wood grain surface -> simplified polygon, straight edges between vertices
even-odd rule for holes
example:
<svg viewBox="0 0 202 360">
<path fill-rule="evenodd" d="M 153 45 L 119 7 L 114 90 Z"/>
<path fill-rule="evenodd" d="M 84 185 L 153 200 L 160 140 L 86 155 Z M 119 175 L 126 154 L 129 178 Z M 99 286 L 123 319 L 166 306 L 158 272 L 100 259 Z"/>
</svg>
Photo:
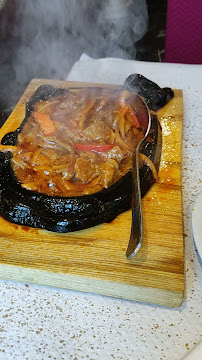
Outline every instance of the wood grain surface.
<svg viewBox="0 0 202 360">
<path fill-rule="evenodd" d="M 142 248 L 133 259 L 127 260 L 125 254 L 130 234 L 131 218 L 131 210 L 120 215 L 109 224 L 105 223 L 92 228 L 66 234 L 59 234 L 9 223 L 9 222 L 0 217 L 0 278 L 45 285 L 86 292 L 173 307 L 178 307 L 182 304 L 184 289 L 184 259 L 182 213 L 181 182 L 181 143 L 183 112 L 181 90 L 175 90 L 175 97 L 165 106 L 158 113 L 163 132 L 163 148 L 158 182 L 153 185 L 143 200 L 144 234 L 144 240 Z M 34 79 L 29 85 L 16 107 L 0 131 L 0 141 L 7 132 L 15 130 L 23 120 L 25 113 L 25 104 L 38 87 L 44 84 L 51 84 L 56 87 L 65 88 L 79 86 L 96 86 L 93 84 Z M 1 145 L 0 151 L 4 151 L 5 147 Z"/>
</svg>

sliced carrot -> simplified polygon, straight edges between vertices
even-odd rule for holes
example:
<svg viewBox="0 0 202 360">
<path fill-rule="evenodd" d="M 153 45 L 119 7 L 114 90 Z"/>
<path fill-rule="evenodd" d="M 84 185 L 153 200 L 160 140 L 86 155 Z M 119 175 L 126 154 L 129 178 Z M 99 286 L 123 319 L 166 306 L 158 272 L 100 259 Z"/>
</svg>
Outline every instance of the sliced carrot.
<svg viewBox="0 0 202 360">
<path fill-rule="evenodd" d="M 49 115 L 44 113 L 34 112 L 34 116 L 35 120 L 39 123 L 40 127 L 44 134 L 44 135 L 51 136 L 49 135 L 54 135 L 56 131 L 56 128 L 52 120 L 51 120 Z"/>
</svg>

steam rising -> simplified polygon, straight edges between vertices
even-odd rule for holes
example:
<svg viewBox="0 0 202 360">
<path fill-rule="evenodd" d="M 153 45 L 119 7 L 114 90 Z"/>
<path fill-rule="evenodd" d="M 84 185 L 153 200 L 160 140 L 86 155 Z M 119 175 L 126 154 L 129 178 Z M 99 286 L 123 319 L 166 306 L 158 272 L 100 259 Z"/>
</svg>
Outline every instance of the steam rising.
<svg viewBox="0 0 202 360">
<path fill-rule="evenodd" d="M 147 29 L 148 17 L 146 4 L 145 0 L 47 0 L 20 0 L 18 4 L 13 33 L 13 39 L 8 43 L 11 49 L 9 58 L 5 55 L 9 48 L 0 46 L 1 53 L 0 64 L 0 79 L 1 83 L 0 100 L 6 102 L 9 98 L 11 102 L 16 102 L 21 95 L 27 85 L 32 78 L 50 78 L 65 79 L 73 63 L 79 59 L 80 55 L 84 52 L 95 58 L 111 56 L 125 58 L 135 58 L 135 43 L 142 38 Z M 4 63 L 2 59 L 7 59 Z"/>
</svg>

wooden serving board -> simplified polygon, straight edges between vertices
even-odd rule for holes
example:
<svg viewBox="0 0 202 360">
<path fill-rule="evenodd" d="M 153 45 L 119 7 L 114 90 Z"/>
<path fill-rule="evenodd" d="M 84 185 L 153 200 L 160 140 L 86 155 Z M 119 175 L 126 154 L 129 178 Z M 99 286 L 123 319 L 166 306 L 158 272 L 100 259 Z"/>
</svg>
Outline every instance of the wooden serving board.
<svg viewBox="0 0 202 360">
<path fill-rule="evenodd" d="M 0 278 L 19 281 L 100 294 L 109 296 L 174 307 L 180 306 L 183 300 L 184 284 L 184 263 L 181 185 L 181 143 L 183 111 L 181 90 L 175 90 L 175 97 L 165 106 L 158 113 L 163 132 L 163 148 L 158 182 L 153 185 L 143 200 L 144 234 L 144 241 L 141 249 L 133 259 L 127 260 L 125 255 L 130 234 L 131 218 L 131 210 L 119 215 L 115 220 L 108 224 L 105 223 L 89 229 L 65 234 L 59 234 L 17 225 L 0 218 Z M 25 104 L 38 87 L 44 84 L 49 84 L 61 88 L 95 86 L 95 84 L 67 82 L 35 79 L 31 82 L 14 110 L 0 131 L 0 141 L 7 132 L 15 130 L 23 120 L 25 113 Z"/>
</svg>

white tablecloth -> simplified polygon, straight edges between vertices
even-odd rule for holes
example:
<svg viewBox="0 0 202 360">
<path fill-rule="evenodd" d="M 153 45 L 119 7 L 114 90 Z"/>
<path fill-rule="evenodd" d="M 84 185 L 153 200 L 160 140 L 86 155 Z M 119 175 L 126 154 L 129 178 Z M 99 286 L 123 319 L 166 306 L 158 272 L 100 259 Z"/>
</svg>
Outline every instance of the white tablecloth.
<svg viewBox="0 0 202 360">
<path fill-rule="evenodd" d="M 121 84 L 129 74 L 136 72 L 140 73 L 163 86 L 183 89 L 184 99 L 184 115 L 182 153 L 182 174 L 183 206 L 185 249 L 185 273 L 186 289 L 184 302 L 181 308 L 173 309 L 93 295 L 45 287 L 12 282 L 0 280 L 0 359 L 19 360 L 79 359 L 108 360 L 112 359 L 161 360 L 180 360 L 201 341 L 202 327 L 202 286 L 201 265 L 193 241 L 191 223 L 191 215 L 193 204 L 202 187 L 202 115 L 202 66 L 139 62 L 116 59 L 103 59 L 93 60 L 84 55 L 73 67 L 69 75 L 68 80 Z M 202 354 L 197 359 L 202 359 Z"/>
</svg>

